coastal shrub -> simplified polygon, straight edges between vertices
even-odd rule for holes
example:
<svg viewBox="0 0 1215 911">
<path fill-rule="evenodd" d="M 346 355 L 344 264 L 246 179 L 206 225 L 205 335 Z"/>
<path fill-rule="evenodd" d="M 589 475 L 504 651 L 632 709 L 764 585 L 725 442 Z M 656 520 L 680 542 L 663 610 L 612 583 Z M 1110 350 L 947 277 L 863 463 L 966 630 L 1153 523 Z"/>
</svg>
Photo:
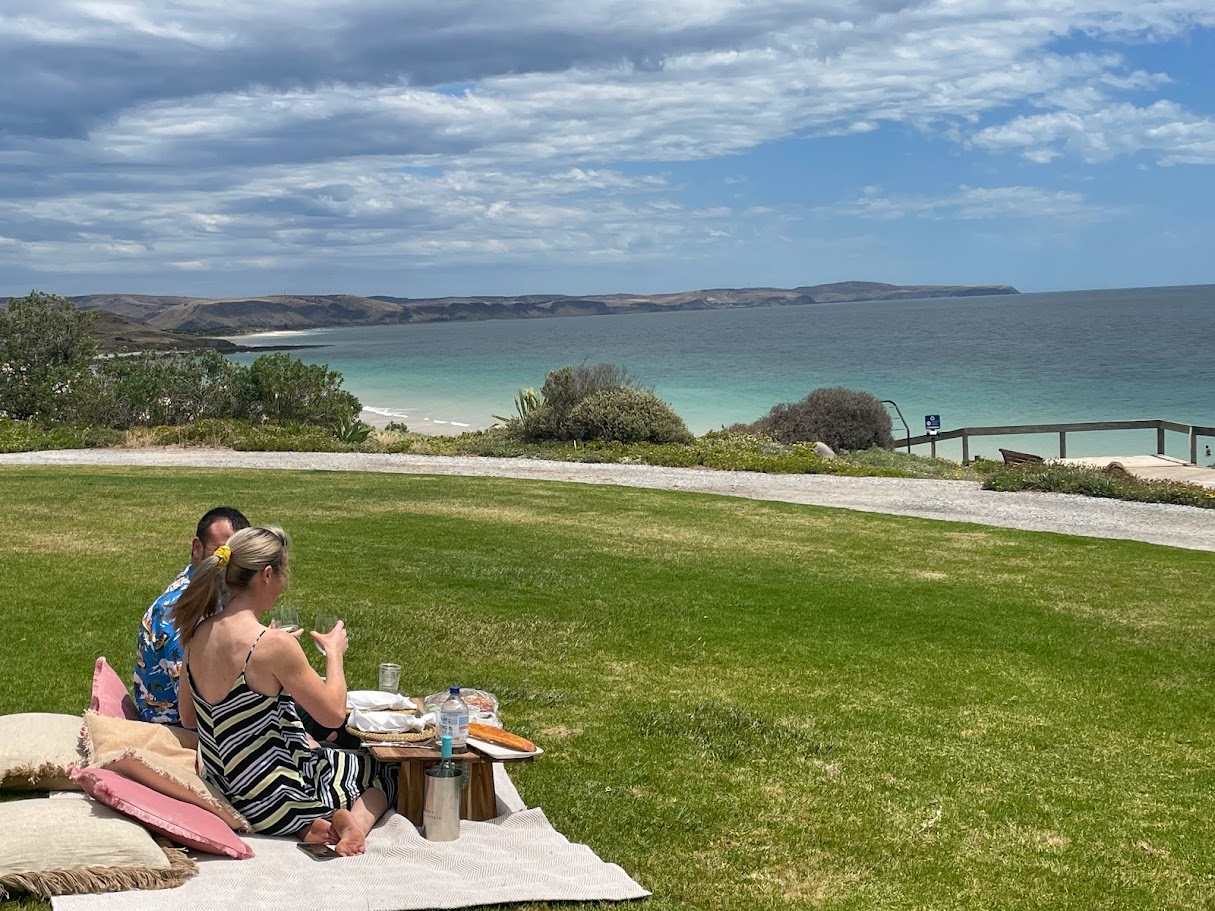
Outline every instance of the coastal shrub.
<svg viewBox="0 0 1215 911">
<path fill-rule="evenodd" d="M 354 451 L 360 447 L 339 441 L 329 428 L 296 424 L 281 424 L 207 418 L 186 425 L 152 428 L 149 439 L 145 437 L 147 445 L 189 445 L 230 448 L 237 451 L 294 452 L 335 452 Z"/>
<path fill-rule="evenodd" d="M 880 401 L 870 393 L 838 387 L 816 389 L 799 402 L 778 404 L 750 427 L 753 431 L 765 434 L 782 443 L 823 441 L 834 450 L 864 450 L 876 446 L 888 449 L 893 447 L 890 415 Z"/>
<path fill-rule="evenodd" d="M 109 446 L 121 441 L 122 436 L 119 432 L 97 426 L 60 423 L 44 425 L 36 421 L 22 421 L 0 418 L 0 452 L 9 453 L 61 449 L 78 449 Z"/>
<path fill-rule="evenodd" d="M 248 370 L 213 350 L 193 354 L 144 352 L 136 355 L 103 359 L 95 367 L 95 396 L 89 408 L 90 416 L 97 423 L 116 428 L 186 424 L 202 418 L 242 417 L 249 411 L 249 391 Z"/>
<path fill-rule="evenodd" d="M 626 443 L 687 443 L 693 439 L 684 422 L 668 405 L 651 392 L 627 387 L 617 387 L 599 390 L 585 397 L 572 408 L 566 421 L 565 431 L 571 439 L 614 441 Z"/>
<path fill-rule="evenodd" d="M 82 407 L 91 400 L 93 380 L 89 365 L 96 354 L 96 344 L 90 332 L 93 315 L 77 309 L 71 301 L 56 295 L 33 291 L 25 297 L 9 299 L 7 306 L 0 309 L 0 415 L 19 420 L 37 418 L 45 420 L 70 421 L 79 419 Z"/>
<path fill-rule="evenodd" d="M 573 367 L 567 365 L 548 373 L 537 401 L 534 395 L 526 397 L 523 402 L 516 396 L 517 417 L 505 419 L 504 425 L 511 437 L 524 442 L 536 442 L 548 440 L 570 440 L 579 438 L 570 430 L 569 419 L 574 408 L 591 395 L 605 390 L 628 389 L 649 391 L 622 367 L 608 363 Z"/>
<path fill-rule="evenodd" d="M 1139 502 L 1176 504 L 1215 509 L 1215 490 L 1199 486 L 1169 481 L 1141 479 L 1113 466 L 1103 469 L 1045 463 L 1030 464 L 1005 466 L 990 472 L 983 481 L 983 488 L 998 491 L 1034 491 L 1066 493 Z"/>
<path fill-rule="evenodd" d="M 341 388 L 343 379 L 340 373 L 329 370 L 327 365 L 306 364 L 284 353 L 259 356 L 249 367 L 249 417 L 284 424 L 293 422 L 331 427 L 360 414 L 361 405 L 357 398 Z"/>
</svg>

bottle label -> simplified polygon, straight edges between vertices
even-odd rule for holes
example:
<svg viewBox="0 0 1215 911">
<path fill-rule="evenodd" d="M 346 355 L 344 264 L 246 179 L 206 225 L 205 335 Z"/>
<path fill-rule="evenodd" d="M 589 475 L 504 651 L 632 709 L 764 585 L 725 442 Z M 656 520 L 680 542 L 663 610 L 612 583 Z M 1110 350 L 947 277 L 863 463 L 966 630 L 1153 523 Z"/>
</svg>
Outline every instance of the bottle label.
<svg viewBox="0 0 1215 911">
<path fill-rule="evenodd" d="M 440 717 L 439 730 L 440 736 L 451 735 L 453 745 L 463 745 L 467 741 L 469 725 L 469 714 L 442 713 Z"/>
</svg>

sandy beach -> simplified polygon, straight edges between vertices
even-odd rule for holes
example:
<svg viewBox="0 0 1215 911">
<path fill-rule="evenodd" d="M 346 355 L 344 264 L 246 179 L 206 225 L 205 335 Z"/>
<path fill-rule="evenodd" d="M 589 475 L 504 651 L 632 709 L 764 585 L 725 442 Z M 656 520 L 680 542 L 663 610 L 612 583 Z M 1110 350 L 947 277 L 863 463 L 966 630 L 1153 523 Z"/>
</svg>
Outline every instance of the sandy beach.
<svg viewBox="0 0 1215 911">
<path fill-rule="evenodd" d="M 466 423 L 400 413 L 388 413 L 384 410 L 364 408 L 360 414 L 360 420 L 367 424 L 381 429 L 393 422 L 406 424 L 410 432 L 431 436 L 439 436 L 446 435 L 457 436 L 462 433 L 483 428 Z"/>
</svg>

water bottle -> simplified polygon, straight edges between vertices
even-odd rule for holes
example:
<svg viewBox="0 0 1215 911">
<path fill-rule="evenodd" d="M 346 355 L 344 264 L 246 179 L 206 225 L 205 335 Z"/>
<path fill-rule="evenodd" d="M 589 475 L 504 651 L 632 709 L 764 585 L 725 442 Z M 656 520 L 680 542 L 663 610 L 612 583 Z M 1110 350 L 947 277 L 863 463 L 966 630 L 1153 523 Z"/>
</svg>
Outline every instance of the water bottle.
<svg viewBox="0 0 1215 911">
<path fill-rule="evenodd" d="M 451 736 L 452 751 L 461 752 L 467 749 L 467 743 L 469 724 L 469 710 L 467 705 L 460 695 L 460 687 L 453 684 L 450 688 L 448 697 L 441 705 L 439 711 L 439 731 L 440 737 Z"/>
</svg>

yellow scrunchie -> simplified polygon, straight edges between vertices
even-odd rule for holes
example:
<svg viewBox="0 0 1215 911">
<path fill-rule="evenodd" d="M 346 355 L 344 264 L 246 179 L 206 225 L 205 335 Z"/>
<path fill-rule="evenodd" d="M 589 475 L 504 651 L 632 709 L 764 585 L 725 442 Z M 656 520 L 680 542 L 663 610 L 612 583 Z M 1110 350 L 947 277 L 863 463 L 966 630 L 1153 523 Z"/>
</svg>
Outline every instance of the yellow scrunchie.
<svg viewBox="0 0 1215 911">
<path fill-rule="evenodd" d="M 231 554 L 230 548 L 226 545 L 222 545 L 215 550 L 214 555 L 217 559 L 220 567 L 226 566 L 229 562 Z"/>
</svg>

